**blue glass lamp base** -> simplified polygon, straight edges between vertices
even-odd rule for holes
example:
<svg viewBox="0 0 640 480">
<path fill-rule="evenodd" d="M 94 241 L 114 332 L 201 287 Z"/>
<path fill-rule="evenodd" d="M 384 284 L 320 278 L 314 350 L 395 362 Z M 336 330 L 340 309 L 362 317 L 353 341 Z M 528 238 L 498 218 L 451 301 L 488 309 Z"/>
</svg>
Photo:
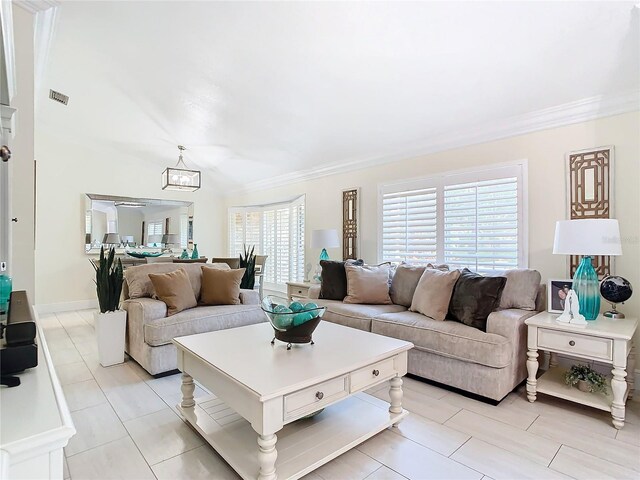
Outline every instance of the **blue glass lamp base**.
<svg viewBox="0 0 640 480">
<path fill-rule="evenodd" d="M 596 272 L 592 265 L 591 256 L 584 256 L 581 261 L 574 275 L 572 288 L 577 293 L 580 311 L 587 321 L 592 321 L 598 317 L 600 310 L 600 297 L 598 277 Z"/>
<path fill-rule="evenodd" d="M 325 248 L 323 248 L 321 252 L 319 257 L 319 261 L 316 267 L 314 277 L 313 275 L 313 280 L 318 283 L 321 283 L 321 273 L 322 269 L 319 262 L 323 260 L 328 260 L 330 259 L 328 254 Z"/>
</svg>

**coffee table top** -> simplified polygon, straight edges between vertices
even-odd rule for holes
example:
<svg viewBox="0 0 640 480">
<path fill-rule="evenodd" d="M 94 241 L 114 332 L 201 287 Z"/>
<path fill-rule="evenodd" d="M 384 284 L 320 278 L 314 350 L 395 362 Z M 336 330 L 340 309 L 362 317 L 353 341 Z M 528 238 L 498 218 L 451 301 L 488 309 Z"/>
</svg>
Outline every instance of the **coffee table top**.
<svg viewBox="0 0 640 480">
<path fill-rule="evenodd" d="M 412 343 L 322 321 L 313 334 L 315 345 L 293 345 L 290 351 L 286 349 L 286 344 L 278 341 L 272 347 L 273 329 L 269 323 L 264 323 L 176 338 L 172 341 L 180 349 L 191 352 L 208 364 L 241 383 L 259 395 L 262 401 L 307 387 L 366 366 L 412 348 Z"/>
</svg>

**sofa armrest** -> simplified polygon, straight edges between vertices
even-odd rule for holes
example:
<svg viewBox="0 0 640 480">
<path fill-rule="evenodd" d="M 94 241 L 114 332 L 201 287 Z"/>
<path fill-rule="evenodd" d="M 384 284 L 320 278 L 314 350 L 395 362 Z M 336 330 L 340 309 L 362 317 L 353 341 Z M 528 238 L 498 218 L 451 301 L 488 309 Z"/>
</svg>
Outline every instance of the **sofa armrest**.
<svg viewBox="0 0 640 480">
<path fill-rule="evenodd" d="M 248 289 L 240 289 L 240 298 L 241 304 L 248 305 L 260 305 L 260 298 L 259 291 Z"/>
<path fill-rule="evenodd" d="M 538 313 L 537 311 L 531 311 L 516 309 L 506 309 L 492 312 L 487 319 L 486 332 L 500 335 L 512 341 L 521 335 L 522 331 L 526 332 L 524 320 Z"/>
<path fill-rule="evenodd" d="M 122 306 L 128 313 L 129 318 L 140 319 L 144 324 L 167 316 L 167 307 L 165 303 L 160 300 L 145 297 L 140 298 L 123 300 Z"/>
<path fill-rule="evenodd" d="M 310 287 L 308 291 L 308 298 L 311 299 L 319 299 L 320 289 L 320 284 L 315 284 L 311 286 Z"/>
</svg>

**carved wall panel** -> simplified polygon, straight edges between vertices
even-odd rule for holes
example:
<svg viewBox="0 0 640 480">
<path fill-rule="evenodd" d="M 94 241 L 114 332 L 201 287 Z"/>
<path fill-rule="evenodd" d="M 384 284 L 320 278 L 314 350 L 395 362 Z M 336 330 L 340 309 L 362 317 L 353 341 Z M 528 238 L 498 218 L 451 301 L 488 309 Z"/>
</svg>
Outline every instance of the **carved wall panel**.
<svg viewBox="0 0 640 480">
<path fill-rule="evenodd" d="M 356 188 L 343 191 L 343 260 L 352 259 L 357 259 L 359 254 L 358 229 L 359 203 L 359 189 Z"/>
</svg>

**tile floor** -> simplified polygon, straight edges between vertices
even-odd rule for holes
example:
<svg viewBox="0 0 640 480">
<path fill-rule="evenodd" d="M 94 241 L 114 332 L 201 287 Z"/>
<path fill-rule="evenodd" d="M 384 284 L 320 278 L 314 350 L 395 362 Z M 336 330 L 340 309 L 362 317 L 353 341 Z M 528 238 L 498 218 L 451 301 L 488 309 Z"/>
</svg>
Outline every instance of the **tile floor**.
<svg viewBox="0 0 640 480">
<path fill-rule="evenodd" d="M 640 402 L 632 401 L 627 403 L 627 423 L 621 432 L 614 429 L 606 413 L 542 395 L 534 404 L 527 402 L 523 387 L 511 394 L 496 407 L 412 379 L 404 379 L 404 406 L 412 413 L 396 428 L 388 429 L 305 477 L 309 480 L 481 479 L 554 478 L 602 479 L 640 478 Z M 180 398 L 180 375 L 155 379 L 133 361 L 107 368 L 99 366 L 93 328 L 93 310 L 42 315 L 40 321 L 77 430 L 65 450 L 65 479 L 238 479 L 238 475 L 177 415 L 175 407 Z M 387 387 L 383 385 L 370 392 L 377 398 L 388 401 Z M 198 386 L 195 397 L 208 393 Z"/>
</svg>

